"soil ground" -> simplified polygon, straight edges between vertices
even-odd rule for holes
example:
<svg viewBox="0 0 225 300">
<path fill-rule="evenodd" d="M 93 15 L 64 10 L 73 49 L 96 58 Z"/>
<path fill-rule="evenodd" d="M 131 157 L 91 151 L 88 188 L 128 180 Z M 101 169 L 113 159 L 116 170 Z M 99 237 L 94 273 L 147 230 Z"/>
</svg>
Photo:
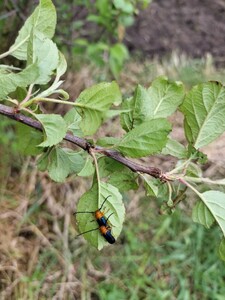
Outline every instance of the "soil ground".
<svg viewBox="0 0 225 300">
<path fill-rule="evenodd" d="M 145 56 L 150 57 L 156 56 L 161 57 L 171 53 L 172 51 L 177 50 L 181 53 L 185 53 L 191 57 L 198 58 L 203 56 L 207 53 L 211 53 L 214 58 L 217 65 L 225 67 L 225 1 L 223 0 L 161 0 L 154 0 L 148 8 L 140 13 L 134 25 L 128 29 L 126 37 L 126 43 L 131 51 L 137 51 Z"/>
<path fill-rule="evenodd" d="M 128 29 L 124 40 L 131 52 L 138 52 L 141 57 L 150 57 L 157 56 L 160 58 L 171 53 L 175 50 L 186 54 L 190 57 L 197 58 L 204 56 L 207 53 L 211 53 L 217 65 L 225 67 L 225 0 L 153 0 L 147 9 L 141 11 L 137 17 L 133 26 Z M 38 1 L 26 1 L 26 6 L 24 0 L 19 0 L 17 8 L 13 10 L 7 5 L 8 1 L 3 2 L 0 6 L 0 44 L 1 52 L 6 51 L 13 42 L 17 34 L 17 30 L 12 30 L 12 28 L 20 28 L 35 6 Z M 61 36 L 63 42 L 67 44 L 66 39 L 71 39 L 82 38 L 82 32 L 85 38 L 92 39 L 92 35 L 95 35 L 97 29 L 93 23 L 86 24 L 87 28 L 84 28 L 81 32 L 70 25 L 74 22 L 87 18 L 87 13 L 84 8 L 78 8 L 76 5 L 72 6 L 69 0 L 64 3 L 71 8 L 70 12 L 60 10 L 62 3 L 54 0 L 58 15 L 57 36 Z M 5 19 L 6 22 L 1 30 L 1 25 Z M 62 31 L 65 26 L 68 29 Z M 8 18 L 3 18 L 9 14 Z"/>
</svg>

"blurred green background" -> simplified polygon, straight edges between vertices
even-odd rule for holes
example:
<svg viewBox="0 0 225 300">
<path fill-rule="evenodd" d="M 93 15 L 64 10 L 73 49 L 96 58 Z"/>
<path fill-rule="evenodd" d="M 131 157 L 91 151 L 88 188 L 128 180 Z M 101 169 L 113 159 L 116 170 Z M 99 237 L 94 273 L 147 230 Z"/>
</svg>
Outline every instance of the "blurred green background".
<svg viewBox="0 0 225 300">
<path fill-rule="evenodd" d="M 174 214 L 168 216 L 159 214 L 160 203 L 144 195 L 143 188 L 123 195 L 127 214 L 122 233 L 115 245 L 106 247 L 100 252 L 89 246 L 82 237 L 76 238 L 77 228 L 73 214 L 80 196 L 90 187 L 90 179 L 82 179 L 72 176 L 63 184 L 52 183 L 46 174 L 38 171 L 35 166 L 36 158 L 22 156 L 18 151 L 18 142 L 14 122 L 0 115 L 0 292 L 0 299 L 106 299 L 113 300 L 140 299 L 225 300 L 225 264 L 218 259 L 217 249 L 221 233 L 216 226 L 207 231 L 203 226 L 193 223 L 191 217 L 191 209 L 195 199 L 190 198 L 179 206 Z M 135 43 L 135 37 L 131 42 L 129 32 L 139 34 L 137 24 L 144 21 L 152 24 L 147 12 L 152 15 L 161 1 L 77 1 L 59 1 L 54 1 L 57 10 L 58 20 L 55 41 L 68 59 L 68 71 L 65 77 L 64 87 L 74 100 L 83 89 L 95 83 L 116 78 L 125 96 L 131 95 L 137 83 L 148 86 L 155 77 L 163 74 L 173 79 L 183 81 L 188 89 L 198 82 L 209 80 L 219 80 L 224 82 L 224 66 L 210 54 L 200 53 L 197 58 L 176 48 L 169 54 L 159 56 L 159 48 L 148 55 L 141 48 L 133 49 L 129 46 Z M 0 53 L 6 51 L 14 41 L 19 29 L 39 1 L 12 1 L 0 2 Z M 219 162 L 210 160 L 203 170 L 207 176 L 225 176 L 222 156 Z M 100 131 L 98 135 L 113 135 L 117 130 L 118 121 L 114 119 L 107 122 Z M 175 164 L 167 158 L 153 157 L 150 164 L 166 169 L 172 168 Z M 183 139 L 182 122 L 179 116 L 174 116 L 178 139 Z M 178 1 L 171 1 L 171 10 L 177 7 L 177 15 L 182 12 L 183 7 L 193 7 L 193 1 L 180 7 Z M 59 105 L 54 108 L 55 113 L 64 112 L 64 108 Z M 217 156 L 214 148 L 208 152 L 210 159 Z M 16 63 L 9 57 L 0 64 Z M 215 10 L 207 11 L 213 15 L 216 10 L 219 2 L 215 1 Z M 202 33 L 195 29 L 197 35 Z M 168 19 L 167 27 L 171 25 Z M 152 45 L 157 41 L 151 40 Z"/>
</svg>

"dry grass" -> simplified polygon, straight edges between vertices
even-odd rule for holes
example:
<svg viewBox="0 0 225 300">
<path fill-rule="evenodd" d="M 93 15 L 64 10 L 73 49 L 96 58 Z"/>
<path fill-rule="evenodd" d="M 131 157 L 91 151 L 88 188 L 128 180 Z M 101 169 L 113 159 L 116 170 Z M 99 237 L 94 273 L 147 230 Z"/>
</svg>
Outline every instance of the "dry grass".
<svg viewBox="0 0 225 300">
<path fill-rule="evenodd" d="M 44 295 L 47 291 L 51 290 L 52 282 L 60 278 L 56 290 L 55 299 L 67 299 L 66 295 L 74 295 L 80 285 L 79 281 L 76 276 L 76 270 L 70 259 L 71 255 L 69 247 L 69 239 L 71 234 L 75 237 L 77 231 L 70 226 L 77 199 L 87 190 L 90 184 L 84 180 L 69 179 L 65 184 L 54 184 L 47 178 L 46 174 L 39 173 L 34 165 L 35 161 L 28 159 L 24 162 L 24 166 L 17 176 L 9 178 L 13 187 L 10 192 L 6 188 L 1 197 L 0 206 L 0 230 L 1 234 L 0 247 L 0 267 L 1 295 L 0 299 L 29 299 L 27 280 L 35 291 L 41 283 L 36 279 L 29 282 L 35 272 L 41 256 L 48 253 L 54 256 L 57 263 L 55 263 L 54 270 L 47 273 L 42 290 L 37 292 Z M 33 299 L 39 299 L 35 293 Z"/>
</svg>

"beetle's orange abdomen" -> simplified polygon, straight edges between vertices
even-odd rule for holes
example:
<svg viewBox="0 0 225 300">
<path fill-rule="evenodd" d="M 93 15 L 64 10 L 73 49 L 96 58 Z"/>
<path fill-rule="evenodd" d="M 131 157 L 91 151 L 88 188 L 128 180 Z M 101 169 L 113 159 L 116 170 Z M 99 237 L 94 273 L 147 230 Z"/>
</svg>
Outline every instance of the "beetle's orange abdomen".
<svg viewBox="0 0 225 300">
<path fill-rule="evenodd" d="M 108 243 L 113 244 L 115 243 L 115 239 L 112 235 L 111 232 L 111 228 L 109 227 L 104 226 L 100 226 L 99 229 L 102 235 L 106 240 Z"/>
<path fill-rule="evenodd" d="M 105 226 L 100 226 L 99 229 L 102 235 L 105 236 L 108 230 Z"/>
</svg>

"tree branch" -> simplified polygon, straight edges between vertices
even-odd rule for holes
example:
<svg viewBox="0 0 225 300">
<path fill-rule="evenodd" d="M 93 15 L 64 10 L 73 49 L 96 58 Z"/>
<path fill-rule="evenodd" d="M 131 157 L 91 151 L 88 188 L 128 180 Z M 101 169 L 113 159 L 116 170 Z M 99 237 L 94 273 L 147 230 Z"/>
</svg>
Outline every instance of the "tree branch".
<svg viewBox="0 0 225 300">
<path fill-rule="evenodd" d="M 154 167 L 147 167 L 132 161 L 121 155 L 118 151 L 114 150 L 109 150 L 99 146 L 91 146 L 92 150 L 102 154 L 115 160 L 121 163 L 130 169 L 134 172 L 138 172 L 147 174 L 153 177 L 158 178 L 162 181 L 167 181 L 166 175 L 159 169 Z M 17 113 L 15 109 L 11 107 L 0 104 L 0 114 L 8 117 L 18 122 L 22 123 L 43 132 L 42 126 L 40 122 L 24 115 L 20 113 Z M 71 134 L 66 134 L 64 140 L 68 141 L 78 146 L 84 150 L 89 152 L 90 144 L 84 139 L 78 137 Z"/>
</svg>

